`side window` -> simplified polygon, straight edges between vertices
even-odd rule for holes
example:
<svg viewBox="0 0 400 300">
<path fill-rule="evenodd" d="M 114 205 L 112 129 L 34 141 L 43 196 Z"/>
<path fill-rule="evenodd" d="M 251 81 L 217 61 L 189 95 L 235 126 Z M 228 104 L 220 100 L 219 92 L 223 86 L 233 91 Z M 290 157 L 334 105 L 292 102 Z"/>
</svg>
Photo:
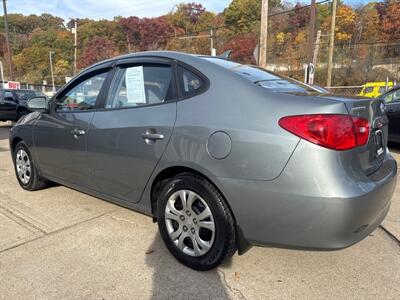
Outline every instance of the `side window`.
<svg viewBox="0 0 400 300">
<path fill-rule="evenodd" d="M 400 102 L 400 89 L 398 90 L 397 90 L 387 94 L 383 99 L 385 103 L 389 103 Z"/>
<path fill-rule="evenodd" d="M 393 101 L 393 99 L 394 93 L 390 93 L 386 95 L 383 99 L 385 103 L 392 103 Z"/>
<path fill-rule="evenodd" d="M 5 91 L 4 98 L 4 100 L 15 101 L 13 93 L 9 91 Z"/>
<path fill-rule="evenodd" d="M 102 86 L 107 76 L 107 72 L 105 72 L 94 76 L 90 78 L 83 81 L 66 93 L 62 98 L 58 100 L 56 110 L 61 112 L 72 111 L 88 110 L 94 107 Z"/>
<path fill-rule="evenodd" d="M 125 67 L 118 70 L 111 88 L 106 104 L 106 108 L 113 108 L 132 107 L 149 105 L 153 104 L 162 103 L 176 98 L 176 93 L 173 82 L 172 68 L 167 65 L 155 65 L 144 65 Z"/>
<path fill-rule="evenodd" d="M 396 102 L 400 102 L 400 89 L 398 90 L 396 90 L 393 94 L 393 101 Z"/>
<path fill-rule="evenodd" d="M 191 71 L 181 66 L 178 66 L 178 70 L 179 86 L 180 91 L 183 96 L 186 97 L 192 96 L 202 91 L 205 87 L 205 82 L 202 78 Z"/>
</svg>

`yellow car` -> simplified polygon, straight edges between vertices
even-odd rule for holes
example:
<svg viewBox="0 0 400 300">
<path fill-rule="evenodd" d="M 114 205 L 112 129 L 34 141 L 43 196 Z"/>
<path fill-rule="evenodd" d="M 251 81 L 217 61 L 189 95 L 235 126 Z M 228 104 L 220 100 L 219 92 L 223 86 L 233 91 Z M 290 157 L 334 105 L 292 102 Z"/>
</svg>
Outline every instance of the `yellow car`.
<svg viewBox="0 0 400 300">
<path fill-rule="evenodd" d="M 365 84 L 364 84 L 359 96 L 369 97 L 371 98 L 375 98 L 387 91 L 389 89 L 393 87 L 393 82 L 387 82 L 389 83 L 383 82 L 369 82 Z"/>
</svg>

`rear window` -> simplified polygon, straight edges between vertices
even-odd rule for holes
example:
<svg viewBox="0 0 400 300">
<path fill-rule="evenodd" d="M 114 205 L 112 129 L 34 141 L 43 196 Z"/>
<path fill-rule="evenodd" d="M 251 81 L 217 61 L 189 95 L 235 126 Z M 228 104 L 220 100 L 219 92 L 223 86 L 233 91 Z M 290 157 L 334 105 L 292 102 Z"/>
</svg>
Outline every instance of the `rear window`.
<svg viewBox="0 0 400 300">
<path fill-rule="evenodd" d="M 257 66 L 244 65 L 229 61 L 224 60 L 219 58 L 207 57 L 201 57 L 205 59 L 228 69 L 238 74 L 239 74 L 260 86 L 269 90 L 279 92 L 289 92 L 308 93 L 310 92 L 315 93 L 319 91 L 290 78 L 279 75 L 261 68 L 255 67 Z"/>
</svg>

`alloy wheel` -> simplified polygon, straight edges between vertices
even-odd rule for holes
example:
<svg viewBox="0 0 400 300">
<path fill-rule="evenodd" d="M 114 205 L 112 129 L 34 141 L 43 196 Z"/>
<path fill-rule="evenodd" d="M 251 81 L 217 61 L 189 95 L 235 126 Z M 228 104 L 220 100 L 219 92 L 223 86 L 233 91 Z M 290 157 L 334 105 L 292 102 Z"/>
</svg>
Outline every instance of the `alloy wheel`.
<svg viewBox="0 0 400 300">
<path fill-rule="evenodd" d="M 21 149 L 17 152 L 16 159 L 16 163 L 17 173 L 20 180 L 23 184 L 28 184 L 32 174 L 31 169 L 31 163 L 28 155 L 26 151 L 22 149 Z"/>
<path fill-rule="evenodd" d="M 188 190 L 178 190 L 169 197 L 165 210 L 165 222 L 169 236 L 176 246 L 184 253 L 191 256 L 198 257 L 207 253 L 211 248 L 214 242 L 215 234 L 215 225 L 214 218 L 210 209 L 206 202 L 195 192 Z"/>
</svg>

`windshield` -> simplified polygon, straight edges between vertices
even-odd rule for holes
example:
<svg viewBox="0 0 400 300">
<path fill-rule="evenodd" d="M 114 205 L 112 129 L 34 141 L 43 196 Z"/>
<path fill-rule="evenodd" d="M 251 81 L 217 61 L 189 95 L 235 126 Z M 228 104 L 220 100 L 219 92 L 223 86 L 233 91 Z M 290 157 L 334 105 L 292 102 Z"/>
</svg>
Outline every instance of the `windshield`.
<svg viewBox="0 0 400 300">
<path fill-rule="evenodd" d="M 266 88 L 272 91 L 280 92 L 313 93 L 320 92 L 320 91 L 293 79 L 279 75 L 256 66 L 246 65 L 239 64 L 234 62 L 215 57 L 202 57 L 202 58 L 217 64 L 245 77 L 261 87 Z"/>
</svg>

